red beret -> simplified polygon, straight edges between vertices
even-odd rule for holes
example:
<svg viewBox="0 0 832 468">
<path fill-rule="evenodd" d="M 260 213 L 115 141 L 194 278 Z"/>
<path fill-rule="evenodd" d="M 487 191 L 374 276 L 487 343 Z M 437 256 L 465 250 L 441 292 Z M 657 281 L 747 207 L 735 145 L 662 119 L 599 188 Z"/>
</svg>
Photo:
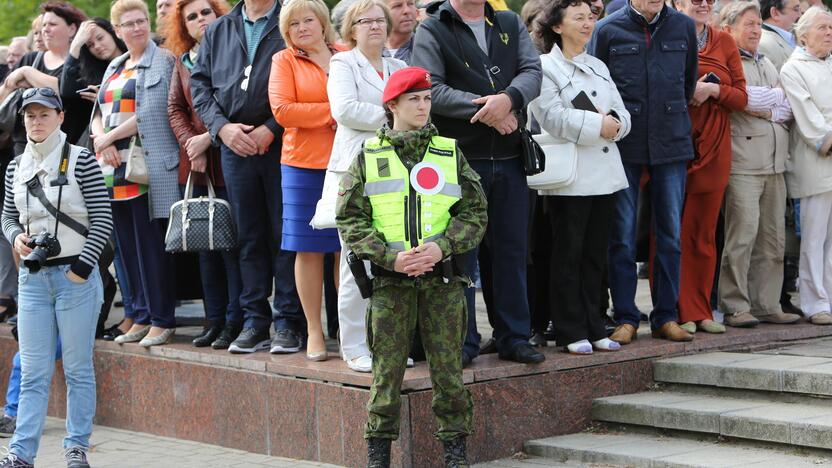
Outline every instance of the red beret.
<svg viewBox="0 0 832 468">
<path fill-rule="evenodd" d="M 413 92 L 427 90 L 431 88 L 430 72 L 420 67 L 406 67 L 391 74 L 385 87 L 383 94 L 383 104 L 395 99 L 402 94 L 409 92 Z"/>
</svg>

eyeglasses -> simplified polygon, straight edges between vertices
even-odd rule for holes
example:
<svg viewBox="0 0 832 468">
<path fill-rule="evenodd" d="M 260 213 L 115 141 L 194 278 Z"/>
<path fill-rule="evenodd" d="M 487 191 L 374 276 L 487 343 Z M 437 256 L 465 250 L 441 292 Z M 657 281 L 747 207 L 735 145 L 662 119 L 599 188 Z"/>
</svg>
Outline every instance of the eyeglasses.
<svg viewBox="0 0 832 468">
<path fill-rule="evenodd" d="M 26 89 L 22 95 L 22 99 L 28 99 L 38 94 L 46 97 L 57 98 L 58 96 L 56 92 L 51 88 L 45 87 L 40 88 L 30 88 Z"/>
<path fill-rule="evenodd" d="M 247 90 L 249 83 L 249 77 L 251 73 L 252 66 L 248 65 L 244 70 L 244 78 L 240 86 L 243 91 L 247 91 Z"/>
<path fill-rule="evenodd" d="M 185 18 L 187 22 L 191 22 L 197 19 L 200 15 L 203 17 L 207 17 L 214 13 L 214 11 L 210 8 L 204 8 L 198 12 L 194 12 L 186 16 L 186 18 Z"/>
<path fill-rule="evenodd" d="M 690 0 L 691 4 L 695 6 L 696 5 L 703 5 L 706 3 L 712 6 L 717 1 L 715 0 Z"/>
<path fill-rule="evenodd" d="M 140 18 L 140 19 L 129 21 L 116 25 L 120 29 L 125 29 L 130 30 L 143 27 L 150 21 L 146 18 Z"/>
<path fill-rule="evenodd" d="M 369 26 L 374 24 L 380 26 L 386 26 L 387 22 L 386 18 L 382 17 L 378 18 L 362 18 L 357 20 L 353 22 L 353 25 L 364 26 Z"/>
</svg>

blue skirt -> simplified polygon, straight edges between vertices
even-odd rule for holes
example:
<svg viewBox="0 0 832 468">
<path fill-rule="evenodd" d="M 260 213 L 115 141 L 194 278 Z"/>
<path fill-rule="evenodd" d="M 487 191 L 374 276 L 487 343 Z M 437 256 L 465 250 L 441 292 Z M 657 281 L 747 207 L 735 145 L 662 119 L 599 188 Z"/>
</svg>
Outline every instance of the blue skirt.
<svg viewBox="0 0 832 468">
<path fill-rule="evenodd" d="M 283 220 L 281 246 L 282 250 L 298 252 L 318 252 L 323 253 L 340 252 L 341 248 L 336 228 L 315 230 L 309 224 L 315 212 L 317 202 L 321 197 L 326 170 L 298 168 L 281 164 L 281 178 L 283 205 Z"/>
</svg>

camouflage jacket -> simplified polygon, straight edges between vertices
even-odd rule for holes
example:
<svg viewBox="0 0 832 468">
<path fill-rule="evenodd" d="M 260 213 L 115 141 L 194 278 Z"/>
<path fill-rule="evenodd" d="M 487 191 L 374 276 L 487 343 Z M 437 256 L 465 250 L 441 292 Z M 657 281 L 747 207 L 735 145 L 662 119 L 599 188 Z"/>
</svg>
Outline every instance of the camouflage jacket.
<svg viewBox="0 0 832 468">
<path fill-rule="evenodd" d="M 372 226 L 372 209 L 369 198 L 364 196 L 365 172 L 365 160 L 363 151 L 356 156 L 347 173 L 341 181 L 336 208 L 336 220 L 339 231 L 344 241 L 356 255 L 388 270 L 393 271 L 397 252 L 387 246 L 383 235 Z M 462 190 L 462 198 L 450 209 L 451 219 L 443 237 L 435 241 L 445 257 L 470 251 L 478 246 L 485 231 L 487 220 L 487 202 L 477 174 L 469 165 L 457 146 L 459 164 L 458 168 L 459 180 Z M 384 126 L 376 132 L 380 139 L 389 141 L 402 162 L 409 170 L 422 160 L 431 138 L 437 134 L 436 128 L 431 124 L 422 129 L 414 131 L 397 131 Z"/>
</svg>

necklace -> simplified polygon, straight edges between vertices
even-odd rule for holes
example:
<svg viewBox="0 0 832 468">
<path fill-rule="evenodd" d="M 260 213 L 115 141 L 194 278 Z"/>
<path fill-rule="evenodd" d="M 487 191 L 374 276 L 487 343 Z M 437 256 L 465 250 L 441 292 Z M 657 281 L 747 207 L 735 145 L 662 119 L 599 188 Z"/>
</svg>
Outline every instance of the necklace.
<svg viewBox="0 0 832 468">
<path fill-rule="evenodd" d="M 697 43 L 698 49 L 699 51 L 703 50 L 707 43 L 709 34 L 708 35 L 708 30 L 707 26 L 706 26 L 701 33 L 697 34 Z"/>
</svg>

